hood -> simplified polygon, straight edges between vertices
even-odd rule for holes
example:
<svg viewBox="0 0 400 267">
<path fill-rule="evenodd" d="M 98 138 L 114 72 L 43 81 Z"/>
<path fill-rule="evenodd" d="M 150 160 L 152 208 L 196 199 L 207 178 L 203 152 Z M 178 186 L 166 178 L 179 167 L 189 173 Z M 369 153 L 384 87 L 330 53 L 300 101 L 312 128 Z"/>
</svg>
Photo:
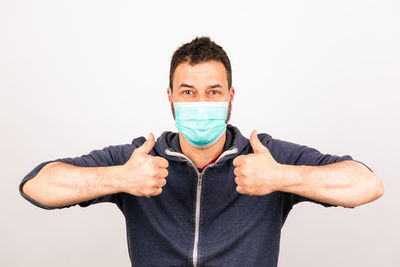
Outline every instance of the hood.
<svg viewBox="0 0 400 267">
<path fill-rule="evenodd" d="M 185 161 L 184 158 L 168 155 L 165 150 L 168 150 L 174 152 L 182 153 L 179 142 L 179 134 L 175 132 L 165 131 L 157 138 L 154 148 L 157 153 L 161 156 L 169 160 L 176 161 Z M 240 132 L 238 128 L 230 124 L 227 124 L 226 135 L 226 141 L 224 147 L 224 152 L 228 150 L 237 149 L 237 153 L 225 156 L 220 162 L 226 161 L 240 153 L 249 143 L 249 139 L 243 136 Z"/>
</svg>

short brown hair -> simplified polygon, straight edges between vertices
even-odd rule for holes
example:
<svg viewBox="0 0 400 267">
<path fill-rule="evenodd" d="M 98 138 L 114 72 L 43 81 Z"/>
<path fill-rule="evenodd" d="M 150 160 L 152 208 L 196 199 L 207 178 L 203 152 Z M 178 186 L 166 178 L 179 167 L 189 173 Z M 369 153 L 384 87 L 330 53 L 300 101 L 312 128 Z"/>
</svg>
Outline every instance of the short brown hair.
<svg viewBox="0 0 400 267">
<path fill-rule="evenodd" d="M 169 86 L 172 91 L 173 87 L 173 79 L 174 73 L 178 65 L 182 63 L 187 62 L 192 65 L 205 62 L 212 61 L 219 61 L 225 66 L 228 83 L 228 89 L 230 90 L 232 83 L 232 73 L 230 61 L 226 53 L 223 48 L 214 42 L 208 37 L 197 37 L 189 43 L 184 44 L 177 49 L 174 53 L 171 60 L 169 79 Z"/>
</svg>

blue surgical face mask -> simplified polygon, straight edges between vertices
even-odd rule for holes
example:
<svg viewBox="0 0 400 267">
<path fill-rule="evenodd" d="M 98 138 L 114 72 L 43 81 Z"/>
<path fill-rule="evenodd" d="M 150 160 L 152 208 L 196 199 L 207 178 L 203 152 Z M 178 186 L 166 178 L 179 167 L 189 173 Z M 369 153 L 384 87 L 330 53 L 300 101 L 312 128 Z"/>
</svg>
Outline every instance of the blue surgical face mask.
<svg viewBox="0 0 400 267">
<path fill-rule="evenodd" d="M 213 144 L 222 136 L 226 129 L 226 125 L 225 121 L 227 117 L 228 105 L 229 101 L 227 102 L 173 102 L 175 113 L 176 126 L 179 131 L 190 144 L 196 147 L 201 148 L 207 147 Z"/>
</svg>

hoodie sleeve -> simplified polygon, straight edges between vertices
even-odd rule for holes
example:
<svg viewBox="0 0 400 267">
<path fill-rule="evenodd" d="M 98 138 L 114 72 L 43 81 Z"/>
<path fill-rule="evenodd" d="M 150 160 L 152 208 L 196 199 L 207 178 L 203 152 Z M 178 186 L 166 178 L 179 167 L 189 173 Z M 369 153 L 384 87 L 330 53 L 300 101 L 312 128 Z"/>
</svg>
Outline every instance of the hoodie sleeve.
<svg viewBox="0 0 400 267">
<path fill-rule="evenodd" d="M 23 193 L 22 188 L 25 182 L 35 177 L 46 164 L 53 162 L 62 162 L 81 167 L 99 167 L 121 165 L 125 163 L 129 158 L 136 146 L 129 144 L 124 144 L 126 145 L 109 146 L 99 150 L 94 150 L 89 153 L 79 157 L 69 158 L 61 158 L 40 163 L 23 178 L 19 186 L 19 191 L 22 196 L 23 197 L 34 205 L 44 209 L 59 209 L 74 206 L 77 204 L 82 207 L 86 207 L 95 203 L 108 202 L 116 203 L 119 207 L 121 203 L 121 194 L 119 193 L 104 196 L 94 199 L 70 205 L 59 207 L 52 207 L 42 204 Z"/>
<path fill-rule="evenodd" d="M 337 156 L 339 155 L 324 154 L 316 149 L 302 145 L 297 144 L 284 141 L 278 139 L 274 139 L 267 135 L 266 135 L 259 139 L 265 144 L 266 144 L 272 155 L 276 161 L 284 164 L 297 165 L 320 166 L 342 161 L 349 160 L 354 160 L 350 155 Z M 304 201 L 308 201 L 320 204 L 326 207 L 330 207 L 335 206 L 330 204 L 321 202 L 291 193 L 287 193 L 287 197 L 288 203 L 289 208 L 298 203 Z M 356 161 L 363 164 L 372 171 L 370 168 L 360 161 Z"/>
</svg>

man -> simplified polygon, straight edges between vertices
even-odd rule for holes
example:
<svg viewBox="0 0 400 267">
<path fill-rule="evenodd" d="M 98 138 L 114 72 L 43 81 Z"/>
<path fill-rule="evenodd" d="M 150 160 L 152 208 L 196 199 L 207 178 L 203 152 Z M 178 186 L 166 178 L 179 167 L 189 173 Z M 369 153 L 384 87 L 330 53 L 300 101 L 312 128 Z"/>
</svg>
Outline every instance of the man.
<svg viewBox="0 0 400 267">
<path fill-rule="evenodd" d="M 23 178 L 19 188 L 21 195 L 37 206 L 47 209 L 63 208 L 78 204 L 83 207 L 106 201 L 116 203 L 126 218 L 129 250 L 132 266 L 277 266 L 281 229 L 292 206 L 302 201 L 311 201 L 326 206 L 354 207 L 375 200 L 383 194 L 383 186 L 380 179 L 364 165 L 347 156 L 340 157 L 321 153 L 315 149 L 275 139 L 264 133 L 252 132 L 249 139 L 243 136 L 237 128 L 228 124 L 235 92 L 232 82 L 230 61 L 223 49 L 206 37 L 201 37 L 181 46 L 172 57 L 170 73 L 170 84 L 167 91 L 178 133 L 165 132 L 156 140 L 151 133 L 146 141 L 143 137 L 135 138 L 131 144 L 104 147 L 81 157 L 59 159 L 41 163 Z"/>
</svg>

